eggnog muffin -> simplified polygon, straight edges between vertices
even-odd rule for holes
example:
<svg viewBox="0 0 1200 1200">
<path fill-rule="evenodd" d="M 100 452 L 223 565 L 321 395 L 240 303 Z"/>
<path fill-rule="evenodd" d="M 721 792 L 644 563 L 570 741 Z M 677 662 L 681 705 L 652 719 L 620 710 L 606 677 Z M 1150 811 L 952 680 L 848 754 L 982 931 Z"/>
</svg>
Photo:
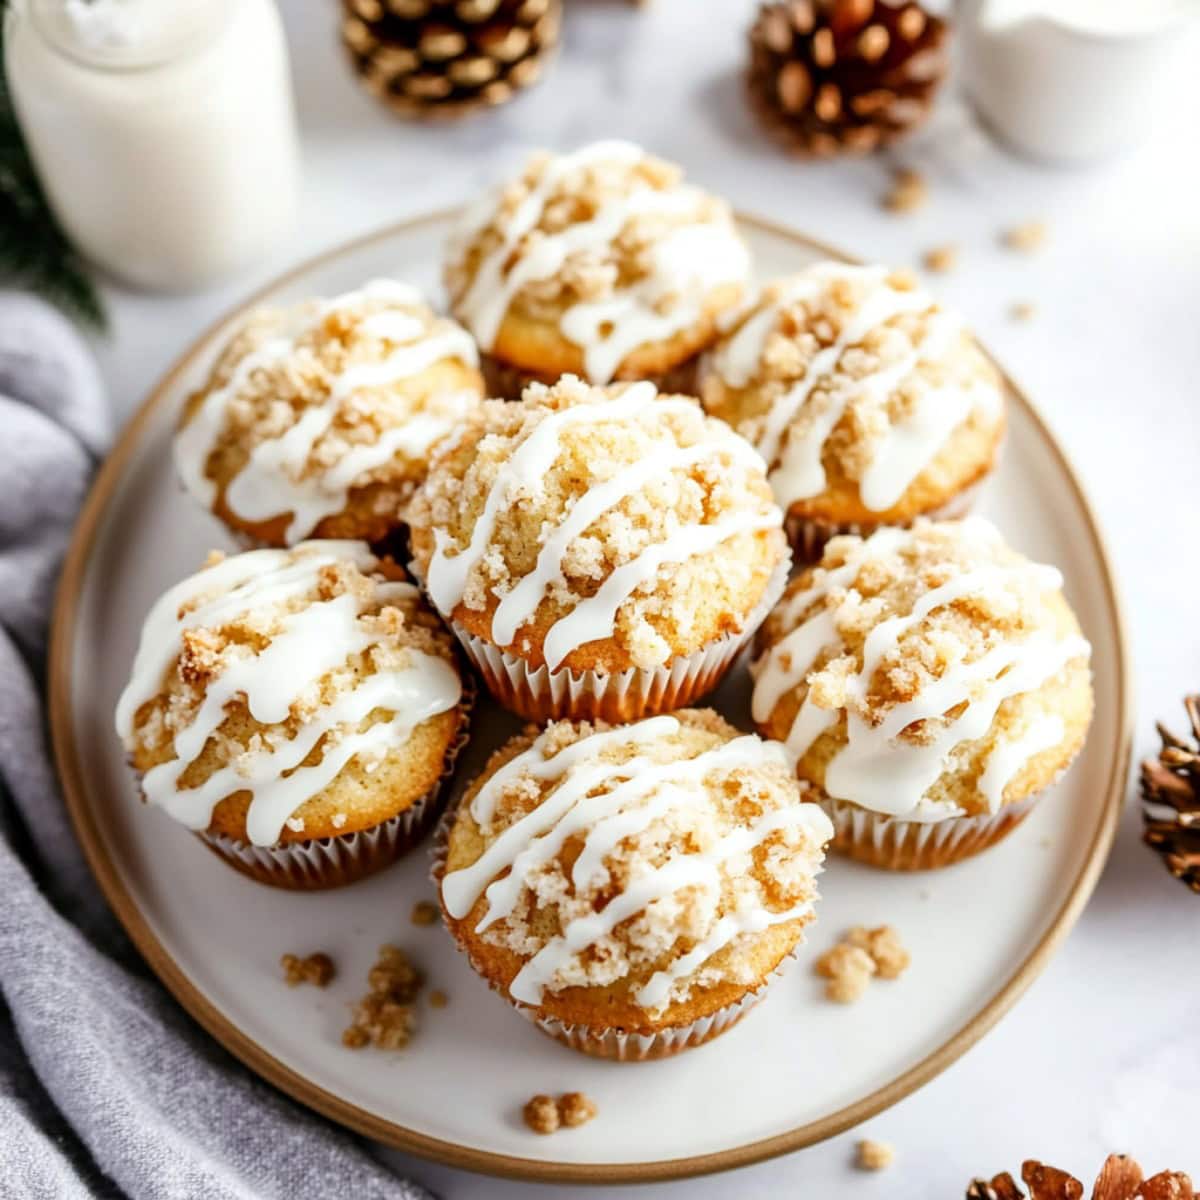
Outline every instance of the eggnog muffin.
<svg viewBox="0 0 1200 1200">
<path fill-rule="evenodd" d="M 683 705 L 714 685 L 783 587 L 789 557 L 780 517 L 755 451 L 723 423 L 706 417 L 692 398 L 659 395 L 649 382 L 594 388 L 568 376 L 552 388 L 531 383 L 519 402 L 486 401 L 439 450 L 409 510 L 415 571 L 500 701 L 535 721 L 562 717 L 627 719 Z"/>
<path fill-rule="evenodd" d="M 189 492 L 245 540 L 282 547 L 309 537 L 381 540 L 398 528 L 401 509 L 424 474 L 431 449 L 484 394 L 476 347 L 467 333 L 449 319 L 436 317 L 415 288 L 394 281 L 379 280 L 334 299 L 257 312 L 235 333 L 219 357 L 205 386 L 188 398 L 174 447 L 177 468 Z"/>
<path fill-rule="evenodd" d="M 514 738 L 494 756 L 440 830 L 435 865 L 447 927 L 478 973 L 550 1035 L 589 1054 L 622 1059 L 661 1057 L 707 1040 L 731 1026 L 763 992 L 771 977 L 797 948 L 817 897 L 815 882 L 833 826 L 818 806 L 806 801 L 780 746 L 739 732 L 710 710 L 686 710 L 618 727 L 561 722 Z"/>
<path fill-rule="evenodd" d="M 975 488 L 995 464 L 1005 425 L 1000 377 L 956 314 L 947 312 L 906 274 L 829 262 L 769 285 L 701 362 L 698 389 L 707 411 L 724 419 L 757 446 L 769 466 L 771 482 L 803 559 L 816 558 L 825 539 L 839 532 L 868 533 L 881 525 L 906 525 L 919 515 L 950 517 L 965 513 Z"/>
<path fill-rule="evenodd" d="M 714 337 L 716 319 L 739 301 L 749 275 L 749 256 L 725 203 L 682 181 L 682 171 L 627 142 L 603 141 L 562 156 L 541 154 L 531 159 L 521 176 L 492 192 L 470 209 L 449 246 L 446 279 L 454 313 L 480 343 L 491 392 L 515 399 L 530 379 L 551 383 L 567 372 L 600 384 L 616 380 L 653 379 L 661 385 L 683 387 L 679 372 Z"/>
<path fill-rule="evenodd" d="M 797 761 L 797 775 L 821 789 L 838 831 L 835 848 L 876 865 L 902 869 L 941 866 L 981 850 L 1004 836 L 1027 814 L 1036 796 L 1054 782 L 1083 746 L 1093 707 L 1088 645 L 1062 593 L 1062 577 L 1055 568 L 1032 563 L 1009 548 L 994 527 L 980 518 L 957 522 L 916 522 L 911 530 L 883 529 L 866 540 L 848 535 L 829 542 L 819 565 L 795 579 L 759 634 L 752 713 L 760 733 L 783 742 Z"/>
<path fill-rule="evenodd" d="M 291 550 L 258 550 L 227 558 L 215 554 L 204 569 L 167 591 L 147 616 L 130 681 L 119 701 L 115 722 L 148 802 L 182 822 L 236 868 L 267 883 L 288 887 L 323 887 L 343 883 L 384 866 L 415 840 L 436 813 L 438 791 L 466 735 L 467 707 L 451 640 L 410 583 L 382 575 L 381 565 L 362 542 L 306 542 Z"/>
</svg>

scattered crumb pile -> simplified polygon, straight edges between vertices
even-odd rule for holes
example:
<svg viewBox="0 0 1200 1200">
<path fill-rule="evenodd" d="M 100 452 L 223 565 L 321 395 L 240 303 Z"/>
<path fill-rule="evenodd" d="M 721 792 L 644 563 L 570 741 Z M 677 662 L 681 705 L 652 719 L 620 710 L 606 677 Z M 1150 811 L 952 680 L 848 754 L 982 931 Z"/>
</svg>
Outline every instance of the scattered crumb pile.
<svg viewBox="0 0 1200 1200">
<path fill-rule="evenodd" d="M 579 1127 L 594 1118 L 599 1110 L 591 1098 L 581 1092 L 567 1092 L 556 1098 L 543 1094 L 534 1095 L 523 1108 L 523 1118 L 529 1129 L 540 1134 L 550 1134 L 562 1127 Z"/>
<path fill-rule="evenodd" d="M 284 979 L 289 988 L 307 983 L 322 988 L 327 986 L 336 975 L 336 967 L 330 956 L 322 952 L 318 952 L 302 957 L 288 952 L 281 956 L 280 963 L 284 973 Z"/>
<path fill-rule="evenodd" d="M 342 1033 L 342 1045 L 356 1049 L 371 1045 L 384 1049 L 396 1050 L 408 1045 L 415 1027 L 416 1001 L 424 982 L 423 976 L 402 950 L 393 945 L 388 944 L 381 947 L 375 964 L 368 974 L 369 992 L 355 1005 L 352 1022 Z"/>
<path fill-rule="evenodd" d="M 895 1150 L 893 1146 L 887 1143 L 868 1139 L 862 1139 L 857 1143 L 855 1164 L 860 1170 L 876 1171 L 881 1170 L 891 1165 L 895 1158 Z"/>
<path fill-rule="evenodd" d="M 893 927 L 885 925 L 871 929 L 861 926 L 853 927 L 838 944 L 817 959 L 814 968 L 816 973 L 827 980 L 826 997 L 838 1003 L 853 1003 L 863 995 L 872 976 L 887 979 L 897 979 L 909 965 L 911 958 Z"/>
</svg>

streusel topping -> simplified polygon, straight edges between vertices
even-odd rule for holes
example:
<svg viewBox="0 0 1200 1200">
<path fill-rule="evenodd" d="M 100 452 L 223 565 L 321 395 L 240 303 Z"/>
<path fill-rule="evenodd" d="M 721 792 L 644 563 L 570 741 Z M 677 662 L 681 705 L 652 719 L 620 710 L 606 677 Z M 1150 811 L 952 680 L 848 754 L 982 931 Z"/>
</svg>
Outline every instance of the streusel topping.
<svg viewBox="0 0 1200 1200">
<path fill-rule="evenodd" d="M 595 382 L 608 382 L 626 353 L 645 342 L 666 338 L 695 320 L 707 292 L 720 284 L 745 282 L 749 273 L 749 258 L 726 203 L 682 181 L 682 171 L 627 142 L 607 141 L 559 157 L 544 153 L 533 157 L 518 178 L 484 197 L 469 213 L 450 247 L 446 276 L 453 308 L 485 349 L 491 349 L 506 314 L 560 326 L 565 337 L 587 349 L 588 375 Z"/>
<path fill-rule="evenodd" d="M 484 940 L 517 954 L 525 963 L 509 988 L 514 999 L 536 1005 L 545 991 L 626 983 L 633 1001 L 653 1013 L 716 981 L 754 982 L 739 951 L 744 941 L 772 925 L 810 920 L 824 844 L 832 837 L 832 826 L 818 806 L 805 801 L 780 746 L 738 732 L 711 711 L 685 710 L 622 727 L 561 722 L 516 740 L 496 757 L 460 819 L 480 848 L 477 859 L 443 878 L 442 900 L 453 919 L 472 918 Z"/>
<path fill-rule="evenodd" d="M 526 654 L 541 651 L 553 671 L 582 643 L 615 637 L 637 666 L 653 666 L 699 647 L 708 631 L 697 627 L 697 617 L 723 602 L 738 616 L 746 615 L 741 598 L 752 592 L 756 601 L 786 552 L 780 518 L 755 451 L 722 423 L 708 418 L 691 398 L 658 395 L 651 383 L 592 388 L 569 376 L 551 388 L 530 384 L 520 402 L 488 401 L 443 448 L 409 510 L 416 557 L 436 606 L 449 618 L 459 605 L 474 613 L 490 612 L 492 640 Z"/>
<path fill-rule="evenodd" d="M 867 540 L 847 536 L 830 541 L 819 566 L 795 581 L 762 629 L 753 704 L 755 722 L 770 723 L 785 715 L 787 746 L 798 759 L 824 745 L 824 788 L 833 796 L 908 819 L 937 819 L 961 812 L 963 780 L 972 805 L 990 811 L 1000 807 L 1005 786 L 1032 756 L 1058 744 L 1064 732 L 1060 717 L 1020 701 L 1066 673 L 1080 671 L 1086 681 L 1090 650 L 1061 594 L 1062 578 L 1057 569 L 1032 563 L 1009 548 L 989 522 L 976 518 L 959 522 L 917 522 L 911 530 L 883 529 Z M 998 716 L 1008 728 L 999 740 L 991 727 Z"/>
<path fill-rule="evenodd" d="M 246 833 L 255 844 L 272 844 L 298 808 L 351 763 L 368 766 L 404 744 L 418 724 L 457 705 L 462 693 L 449 638 L 412 585 L 375 575 L 378 562 L 361 542 L 305 542 L 291 551 L 259 550 L 216 561 L 164 594 L 147 617 L 131 679 L 116 709 L 117 730 L 127 745 L 155 761 L 143 778 L 144 795 L 193 829 L 206 829 L 220 800 L 242 790 L 252 793 Z"/>
<path fill-rule="evenodd" d="M 481 398 L 477 349 L 466 331 L 452 321 L 435 315 L 414 287 L 388 280 L 379 280 L 337 298 L 256 312 L 236 333 L 218 359 L 204 388 L 192 398 L 175 443 L 176 463 L 187 487 L 201 502 L 212 505 L 223 482 L 225 503 L 236 516 L 252 522 L 292 513 L 286 539 L 291 543 L 309 535 L 321 519 L 344 508 L 350 493 L 381 484 L 371 492 L 371 503 L 392 510 L 407 499 L 422 474 L 429 450 Z"/>
<path fill-rule="evenodd" d="M 942 309 L 907 273 L 826 263 L 769 285 L 705 361 L 701 371 L 701 394 L 707 410 L 725 419 L 757 446 L 770 466 L 771 484 L 784 507 L 820 495 L 834 478 L 856 481 L 864 505 L 877 512 L 892 507 L 962 425 L 998 428 L 1004 417 L 1000 379 L 957 316 Z"/>
</svg>

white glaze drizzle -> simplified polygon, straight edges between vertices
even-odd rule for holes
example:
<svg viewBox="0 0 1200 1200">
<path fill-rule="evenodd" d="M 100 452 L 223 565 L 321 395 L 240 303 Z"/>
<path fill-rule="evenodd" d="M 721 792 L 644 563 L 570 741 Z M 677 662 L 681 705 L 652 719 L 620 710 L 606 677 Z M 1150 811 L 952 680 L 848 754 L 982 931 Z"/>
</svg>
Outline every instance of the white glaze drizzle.
<svg viewBox="0 0 1200 1200">
<path fill-rule="evenodd" d="M 466 548 L 453 555 L 446 554 L 450 541 L 444 530 L 434 530 L 435 546 L 425 581 L 430 596 L 443 615 L 450 616 L 464 596 L 470 571 L 482 561 L 502 512 L 514 496 L 534 492 L 561 452 L 561 433 L 572 425 L 632 418 L 653 402 L 661 409 L 692 410 L 691 402 L 658 396 L 652 383 L 639 382 L 600 402 L 574 406 L 549 414 L 516 449 L 497 474 Z M 571 543 L 604 513 L 657 478 L 721 454 L 754 470 L 762 463 L 748 443 L 735 435 L 714 443 L 702 443 L 653 455 L 622 469 L 578 498 L 560 524 L 547 532 L 534 567 L 502 597 L 492 620 L 492 637 L 498 646 L 511 645 L 519 630 L 534 615 L 549 587 L 564 582 L 563 559 Z M 592 596 L 581 599 L 545 633 L 543 651 L 548 668 L 554 672 L 578 646 L 613 635 L 618 610 L 637 588 L 653 580 L 660 567 L 707 553 L 726 540 L 743 533 L 779 527 L 782 515 L 773 507 L 766 512 L 738 512 L 710 525 L 696 524 L 682 526 L 663 541 L 649 545 L 628 562 L 613 570 Z"/>
<path fill-rule="evenodd" d="M 463 920 L 483 895 L 488 903 L 476 932 L 510 916 L 533 873 L 558 855 L 568 838 L 583 836 L 583 845 L 570 873 L 575 888 L 583 890 L 608 876 L 604 860 L 624 838 L 635 835 L 672 809 L 696 803 L 709 776 L 786 760 L 780 746 L 746 735 L 682 761 L 658 762 L 638 752 L 620 764 L 601 760 L 602 753 L 616 746 L 646 746 L 681 729 L 677 717 L 664 716 L 582 738 L 547 759 L 544 734 L 488 780 L 472 802 L 471 814 L 480 824 L 492 820 L 498 798 L 522 775 L 557 784 L 536 808 L 505 829 L 472 865 L 444 876 L 442 898 L 451 916 Z M 751 851 L 782 828 L 804 827 L 820 845 L 832 835 L 830 823 L 817 806 L 798 800 L 796 804 L 768 812 L 752 826 L 733 830 L 705 853 L 682 853 L 634 880 L 599 913 L 575 919 L 526 962 L 509 987 L 514 998 L 534 1005 L 568 963 L 622 922 L 683 887 L 720 887 L 721 864 Z M 718 920 L 707 938 L 667 969 L 657 973 L 634 995 L 637 1003 L 650 1009 L 663 1006 L 675 981 L 691 974 L 738 935 L 806 915 L 812 908 L 807 903 L 779 913 L 754 904 Z"/>
<path fill-rule="evenodd" d="M 478 364 L 478 350 L 467 331 L 445 320 L 432 332 L 412 313 L 383 310 L 363 318 L 362 331 L 392 345 L 381 362 L 350 364 L 333 379 L 325 400 L 304 410 L 297 421 L 280 436 L 259 443 L 226 490 L 225 499 L 231 511 L 247 521 L 265 521 L 289 512 L 292 516 L 284 535 L 289 545 L 311 532 L 321 519 L 344 508 L 354 482 L 400 453 L 419 458 L 461 418 L 473 396 L 468 392 L 456 392 L 437 397 L 436 412 L 422 412 L 401 426 L 386 430 L 373 442 L 353 445 L 331 468 L 303 475 L 316 443 L 327 433 L 345 400 L 359 390 L 383 387 L 417 375 L 443 359 L 457 359 L 471 367 Z M 271 369 L 293 354 L 299 341 L 316 329 L 331 313 L 352 309 L 370 300 L 408 307 L 425 307 L 419 290 L 398 281 L 381 279 L 321 303 L 314 316 L 272 336 L 238 362 L 225 385 L 210 391 L 173 441 L 174 461 L 188 491 L 209 507 L 216 499 L 216 484 L 206 475 L 207 460 L 226 425 L 229 403 L 257 371 Z"/>
<path fill-rule="evenodd" d="M 512 263 L 513 252 L 539 223 L 546 204 L 564 177 L 601 161 L 633 166 L 645 156 L 640 146 L 620 141 L 602 141 L 548 161 L 535 185 L 502 227 L 500 243 L 481 262 L 457 309 L 481 346 L 491 350 L 513 297 L 527 284 L 554 276 L 572 254 L 608 248 L 631 218 L 652 214 L 685 215 L 694 211 L 702 194 L 692 187 L 678 186 L 662 192 L 639 182 L 628 195 L 608 201 L 587 221 L 572 225 L 558 233 L 537 236 Z M 608 383 L 626 356 L 641 345 L 666 339 L 699 319 L 707 293 L 721 284 L 745 281 L 749 272 L 749 254 L 729 222 L 695 222 L 671 231 L 651 248 L 651 269 L 645 278 L 603 300 L 572 305 L 559 320 L 562 335 L 583 349 L 586 376 L 593 383 Z M 472 209 L 457 240 L 460 246 L 491 221 L 496 201 Z M 679 297 L 670 312 L 660 314 L 655 305 L 666 296 Z"/>
<path fill-rule="evenodd" d="M 1012 741 L 999 744 L 992 752 L 977 785 L 987 802 L 989 812 L 996 812 L 1001 806 L 1005 789 L 1034 756 L 1060 743 L 1065 733 L 1065 725 L 1060 715 L 1051 713 L 1039 717 L 1022 736 Z"/>
<path fill-rule="evenodd" d="M 204 698 L 189 724 L 173 733 L 173 758 L 146 771 L 142 783 L 145 797 L 193 830 L 207 828 L 217 803 L 240 790 L 252 793 L 246 821 L 248 839 L 258 846 L 277 842 L 285 822 L 302 804 L 325 788 L 353 758 L 367 759 L 404 744 L 419 724 L 459 703 L 461 684 L 452 666 L 440 658 L 410 648 L 403 667 L 374 673 L 307 716 L 293 738 L 278 737 L 212 773 L 200 786 L 180 790 L 178 781 L 225 719 L 227 704 L 240 698 L 255 721 L 274 726 L 286 720 L 296 700 L 323 677 L 369 647 L 377 637 L 361 624 L 359 598 L 347 593 L 310 604 L 280 619 L 281 628 L 259 652 L 231 660 L 206 687 Z M 326 541 L 300 544 L 294 551 L 258 550 L 231 557 L 175 585 L 150 609 L 130 678 L 116 709 L 116 729 L 127 745 L 134 741 L 137 710 L 161 693 L 166 674 L 182 652 L 184 630 L 197 627 L 218 628 L 245 615 L 311 592 L 322 568 L 347 559 L 366 572 L 379 564 L 363 543 Z M 377 580 L 374 597 L 384 605 L 417 597 L 412 584 Z M 337 730 L 339 739 L 325 748 L 317 765 L 300 766 L 324 735 Z M 391 711 L 392 717 L 358 732 L 357 725 L 375 710 Z"/>
<path fill-rule="evenodd" d="M 836 278 L 860 283 L 866 291 L 860 307 L 846 318 L 835 341 L 814 354 L 803 377 L 777 399 L 768 412 L 756 445 L 771 469 L 769 478 L 782 507 L 820 494 L 827 484 L 822 458 L 824 444 L 856 396 L 867 395 L 883 399 L 909 377 L 920 362 L 935 360 L 942 356 L 965 328 L 958 316 L 939 310 L 930 315 L 921 341 L 896 362 L 863 379 L 839 381 L 839 387 L 822 392 L 823 407 L 810 418 L 804 431 L 792 427 L 814 392 L 835 370 L 845 351 L 861 342 L 871 331 L 898 316 L 933 308 L 933 300 L 921 290 L 901 291 L 890 287 L 886 268 L 821 264 L 776 286 L 777 295 L 762 304 L 712 357 L 713 370 L 729 387 L 743 388 L 757 371 L 767 340 L 784 305 L 814 299 Z M 877 444 L 859 483 L 860 496 L 867 509 L 883 512 L 894 505 L 936 454 L 951 433 L 976 410 L 994 412 L 1002 402 L 998 389 L 981 383 L 968 387 L 926 388 L 919 393 L 912 413 L 903 421 L 889 427 Z"/>
<path fill-rule="evenodd" d="M 939 778 L 956 746 L 986 735 L 1004 699 L 1040 687 L 1077 658 L 1088 658 L 1091 646 L 1081 636 L 1058 637 L 1040 631 L 1018 642 L 1000 642 L 977 660 L 953 664 L 912 700 L 892 706 L 874 727 L 851 708 L 845 709 L 847 741 L 826 766 L 825 789 L 833 797 L 904 819 L 935 820 L 961 811 L 930 800 L 925 794 Z M 1062 575 L 1053 567 L 1024 563 L 1011 566 L 985 566 L 967 571 L 919 597 L 908 614 L 885 619 L 870 632 L 863 645 L 863 666 L 845 683 L 851 699 L 864 700 L 879 664 L 896 648 L 902 636 L 939 608 L 1024 574 L 1043 592 L 1061 588 Z M 755 679 L 752 710 L 755 721 L 763 722 L 786 692 L 801 684 L 824 649 L 837 643 L 835 611 L 824 606 L 766 651 L 752 668 Z M 850 586 L 868 557 L 889 553 L 907 534 L 886 528 L 860 544 L 843 565 L 823 573 L 812 586 L 787 600 L 789 621 L 835 589 Z M 996 804 L 1006 784 L 1029 756 L 1049 747 L 1050 726 L 1039 724 L 1034 741 L 1004 745 L 991 753 L 998 765 L 987 764 L 979 787 L 990 805 Z M 841 718 L 844 709 L 822 709 L 806 694 L 785 741 L 792 758 L 800 759 L 818 738 Z M 924 745 L 900 738 L 901 732 L 917 721 L 940 722 L 945 713 L 966 702 L 961 715 L 927 731 L 929 739 Z M 999 533 L 987 522 L 974 517 L 963 524 L 964 535 L 999 540 Z"/>
</svg>

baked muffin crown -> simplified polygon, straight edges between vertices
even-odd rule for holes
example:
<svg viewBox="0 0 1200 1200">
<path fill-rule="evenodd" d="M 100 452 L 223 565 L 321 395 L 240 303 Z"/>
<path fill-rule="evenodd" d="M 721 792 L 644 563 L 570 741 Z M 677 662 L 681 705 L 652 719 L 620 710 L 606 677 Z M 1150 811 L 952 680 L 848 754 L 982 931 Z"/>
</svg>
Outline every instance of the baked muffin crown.
<svg viewBox="0 0 1200 1200">
<path fill-rule="evenodd" d="M 681 170 L 626 142 L 604 140 L 563 156 L 535 155 L 518 178 L 486 195 L 469 210 L 449 248 L 446 278 L 453 309 L 485 350 L 494 350 L 507 315 L 557 327 L 565 338 L 583 349 L 583 373 L 594 383 L 610 382 L 627 356 L 645 344 L 666 341 L 707 315 L 706 300 L 718 289 L 741 286 L 749 277 L 749 256 L 724 202 L 681 181 Z"/>
<path fill-rule="evenodd" d="M 739 951 L 745 940 L 776 925 L 810 920 L 823 848 L 833 828 L 818 806 L 805 801 L 780 747 L 738 732 L 711 711 L 685 710 L 623 726 L 558 723 L 514 741 L 497 755 L 467 797 L 451 831 L 441 896 L 448 915 L 485 943 L 517 956 L 521 967 L 506 986 L 513 999 L 536 1006 L 546 994 L 573 988 L 614 988 L 639 1007 L 655 1013 L 718 981 L 757 985 Z"/>
<path fill-rule="evenodd" d="M 801 776 L 819 783 L 832 797 L 912 821 L 992 811 L 1024 794 L 1014 783 L 1040 754 L 1055 775 L 1081 745 L 1091 711 L 1090 648 L 1061 592 L 1062 576 L 1055 568 L 1030 562 L 1007 546 L 996 529 L 980 517 L 958 522 L 917 522 L 911 530 L 883 529 L 869 538 L 839 537 L 829 543 L 820 564 L 795 580 L 760 632 L 752 711 L 759 728 L 781 739 L 801 765 Z"/>
<path fill-rule="evenodd" d="M 802 507 L 834 486 L 851 484 L 865 513 L 894 511 L 921 475 L 932 473 L 931 485 L 952 490 L 950 478 L 959 464 L 939 462 L 956 432 L 970 428 L 977 438 L 962 437 L 961 454 L 979 454 L 988 465 L 1004 423 L 1000 377 L 973 340 L 960 317 L 944 309 L 906 273 L 829 262 L 767 285 L 702 362 L 700 390 L 706 409 L 727 420 L 757 446 L 770 467 L 770 481 L 783 508 Z"/>
<path fill-rule="evenodd" d="M 116 707 L 116 727 L 140 772 L 144 796 L 193 830 L 209 829 L 217 807 L 239 795 L 250 797 L 245 813 L 245 839 L 259 846 L 276 843 L 309 802 L 318 799 L 346 771 L 368 777 L 387 756 L 401 753 L 424 723 L 457 707 L 463 693 L 450 638 L 410 584 L 376 574 L 379 563 L 362 542 L 306 542 L 291 550 L 257 550 L 227 558 L 215 555 L 204 569 L 168 590 L 147 616 L 130 680 Z M 360 779 L 341 796 L 353 807 Z M 347 819 L 347 833 L 354 828 L 353 811 Z M 431 775 L 441 772 L 439 754 Z"/>
<path fill-rule="evenodd" d="M 341 514 L 366 492 L 367 511 L 359 514 L 359 536 L 376 537 L 416 486 L 430 449 L 483 395 L 477 348 L 467 332 L 450 319 L 436 316 L 415 287 L 382 278 L 332 299 L 257 311 L 238 329 L 217 360 L 206 384 L 189 399 L 173 448 L 178 471 L 191 495 L 234 524 L 281 544 L 294 544 Z"/>
<path fill-rule="evenodd" d="M 575 665 L 580 649 L 592 643 L 619 643 L 632 666 L 654 666 L 722 635 L 753 608 L 786 555 L 781 520 L 756 453 L 724 424 L 707 418 L 691 398 L 659 395 L 649 382 L 594 389 L 568 376 L 551 388 L 530 384 L 520 403 L 487 402 L 441 450 L 410 509 L 414 556 L 430 597 L 442 614 L 550 669 Z"/>
</svg>

